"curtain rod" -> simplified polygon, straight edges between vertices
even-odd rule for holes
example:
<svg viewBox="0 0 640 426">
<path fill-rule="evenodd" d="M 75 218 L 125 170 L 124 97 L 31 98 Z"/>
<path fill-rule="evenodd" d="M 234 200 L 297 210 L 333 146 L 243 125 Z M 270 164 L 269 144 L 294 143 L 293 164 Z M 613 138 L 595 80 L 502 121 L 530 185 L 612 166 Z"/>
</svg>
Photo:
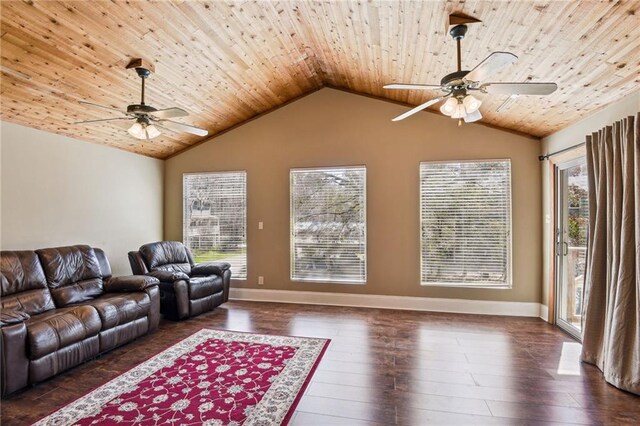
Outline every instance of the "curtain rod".
<svg viewBox="0 0 640 426">
<path fill-rule="evenodd" d="M 549 157 L 557 155 L 573 149 L 577 148 L 586 144 L 587 143 L 583 142 L 582 143 L 571 146 L 551 153 L 539 156 L 539 161 L 543 161 L 549 158 Z"/>
</svg>

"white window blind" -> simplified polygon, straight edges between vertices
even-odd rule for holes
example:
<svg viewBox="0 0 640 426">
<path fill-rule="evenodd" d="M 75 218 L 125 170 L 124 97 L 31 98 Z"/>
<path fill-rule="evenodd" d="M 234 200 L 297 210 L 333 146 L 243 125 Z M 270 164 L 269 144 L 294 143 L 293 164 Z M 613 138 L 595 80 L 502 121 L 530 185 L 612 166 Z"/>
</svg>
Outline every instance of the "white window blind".
<svg viewBox="0 0 640 426">
<path fill-rule="evenodd" d="M 421 284 L 428 285 L 498 287 L 511 287 L 511 172 L 509 160 L 493 160 L 489 161 L 443 162 L 420 163 L 421 217 Z"/>
<path fill-rule="evenodd" d="M 197 173 L 183 175 L 183 195 L 184 199 L 183 214 L 183 236 L 185 245 L 192 251 L 196 262 L 217 261 L 223 261 L 231 264 L 232 279 L 246 279 L 247 275 L 246 256 L 246 171 L 233 172 Z"/>
<path fill-rule="evenodd" d="M 295 169 L 290 171 L 291 221 L 291 280 L 355 283 L 366 283 L 366 167 L 354 167 L 311 169 Z"/>
</svg>

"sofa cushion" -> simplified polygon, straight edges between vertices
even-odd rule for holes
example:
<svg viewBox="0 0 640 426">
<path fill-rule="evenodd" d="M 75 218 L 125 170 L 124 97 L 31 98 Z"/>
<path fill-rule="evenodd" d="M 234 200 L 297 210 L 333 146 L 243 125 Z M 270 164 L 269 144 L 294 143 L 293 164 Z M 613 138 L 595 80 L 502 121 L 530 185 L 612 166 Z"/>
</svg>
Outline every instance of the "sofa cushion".
<svg viewBox="0 0 640 426">
<path fill-rule="evenodd" d="M 194 299 L 198 299 L 218 293 L 223 291 L 223 283 L 222 278 L 215 276 L 208 276 L 206 277 L 194 277 L 190 278 L 189 283 L 189 298 L 193 300 Z"/>
<path fill-rule="evenodd" d="M 52 294 L 57 305 L 62 306 L 66 306 L 83 302 L 88 301 L 103 294 L 103 282 L 99 277 L 87 280 L 83 280 L 70 285 L 51 290 Z"/>
<path fill-rule="evenodd" d="M 30 315 L 36 315 L 55 308 L 51 294 L 47 286 L 45 275 L 37 255 L 34 251 L 1 251 L 0 256 L 0 269 L 1 273 L 0 294 L 2 307 L 5 308 L 23 311 Z"/>
<path fill-rule="evenodd" d="M 92 299 L 103 293 L 102 275 L 99 263 L 94 251 L 91 247 L 83 245 L 64 247 L 36 250 L 41 261 L 49 289 L 57 306 L 62 307 Z"/>
<path fill-rule="evenodd" d="M 191 264 L 185 247 L 181 242 L 171 241 L 163 241 L 142 245 L 139 251 L 149 271 L 158 270 L 183 272 L 189 275 L 191 271 Z"/>
<path fill-rule="evenodd" d="M 98 334 L 103 326 L 96 309 L 91 306 L 76 306 L 74 307 L 62 308 L 46 312 L 37 316 L 33 316 L 25 322 L 27 326 L 27 343 L 30 359 L 37 359 L 63 348 Z"/>
<path fill-rule="evenodd" d="M 119 294 L 108 293 L 83 304 L 93 306 L 97 311 L 102 322 L 102 330 L 106 330 L 135 320 L 147 316 L 149 313 L 151 305 L 150 297 L 145 291 L 134 292 Z"/>
</svg>

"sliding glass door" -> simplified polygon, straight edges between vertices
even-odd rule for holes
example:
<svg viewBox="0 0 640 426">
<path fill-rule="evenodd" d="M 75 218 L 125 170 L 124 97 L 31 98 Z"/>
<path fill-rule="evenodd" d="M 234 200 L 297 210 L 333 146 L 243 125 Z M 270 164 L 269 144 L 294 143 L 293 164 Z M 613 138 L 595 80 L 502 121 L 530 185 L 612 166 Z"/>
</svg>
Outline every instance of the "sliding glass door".
<svg viewBox="0 0 640 426">
<path fill-rule="evenodd" d="M 588 182 L 585 158 L 581 158 L 557 165 L 556 171 L 557 193 L 557 201 L 556 260 L 556 324 L 577 338 L 581 340 L 583 301 L 583 290 L 586 261 L 588 222 Z"/>
</svg>

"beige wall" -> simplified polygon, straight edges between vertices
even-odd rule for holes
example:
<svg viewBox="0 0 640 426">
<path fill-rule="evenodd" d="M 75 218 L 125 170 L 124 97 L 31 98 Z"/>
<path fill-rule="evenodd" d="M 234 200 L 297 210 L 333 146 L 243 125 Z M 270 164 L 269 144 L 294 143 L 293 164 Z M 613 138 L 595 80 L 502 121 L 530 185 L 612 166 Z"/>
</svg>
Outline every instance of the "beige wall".
<svg viewBox="0 0 640 426">
<path fill-rule="evenodd" d="M 421 113 L 400 123 L 391 123 L 391 118 L 405 111 L 405 107 L 332 89 L 323 89 L 168 160 L 165 169 L 165 239 L 182 240 L 182 174 L 186 172 L 235 170 L 247 170 L 248 212 L 248 280 L 235 282 L 234 286 L 257 288 L 257 276 L 265 276 L 265 289 L 321 291 L 532 302 L 540 302 L 541 239 L 540 170 L 537 158 L 540 148 L 538 140 L 478 125 L 465 125 L 459 128 L 454 120 L 436 114 Z M 488 159 L 509 157 L 512 161 L 513 197 L 513 290 L 482 289 L 426 288 L 419 285 L 419 162 L 431 160 Z M 289 169 L 297 167 L 351 165 L 367 166 L 368 280 L 366 285 L 291 282 L 289 278 Z M 264 230 L 258 230 L 257 221 L 264 221 Z"/>
<path fill-rule="evenodd" d="M 3 250 L 32 249 L 73 244 L 87 244 L 105 249 L 115 274 L 131 274 L 126 253 L 144 243 L 162 239 L 163 177 L 163 161 L 128 153 L 9 123 L 1 122 L 1 235 L 0 244 Z"/>
<path fill-rule="evenodd" d="M 572 125 L 544 138 L 541 145 L 541 154 L 549 153 L 564 149 L 584 142 L 586 136 L 629 115 L 634 115 L 640 111 L 640 90 L 614 103 Z M 543 237 L 542 248 L 543 252 L 542 263 L 542 303 L 548 306 L 554 283 L 553 269 L 554 259 L 553 247 L 554 229 L 554 218 L 552 209 L 554 208 L 553 191 L 553 181 L 554 165 L 558 162 L 566 161 L 586 154 L 584 148 L 578 148 L 540 163 L 542 179 Z"/>
<path fill-rule="evenodd" d="M 247 170 L 248 212 L 248 280 L 233 283 L 239 287 L 292 290 L 302 290 L 532 302 L 540 302 L 541 237 L 540 172 L 537 156 L 540 150 L 539 141 L 478 125 L 465 125 L 459 128 L 454 120 L 436 114 L 422 113 L 399 123 L 392 123 L 391 118 L 405 111 L 405 107 L 331 89 L 323 89 L 261 118 L 248 123 L 168 160 L 165 169 L 165 238 L 182 240 L 182 174 L 187 172 L 237 170 Z M 420 287 L 418 171 L 420 161 L 474 159 L 508 158 L 512 159 L 513 197 L 513 290 L 435 288 Z M 297 167 L 349 165 L 367 165 L 368 281 L 364 286 L 339 284 L 291 282 L 289 278 L 289 169 Z M 265 285 L 260 287 L 256 284 L 258 275 L 265 276 Z M 257 221 L 264 221 L 264 230 L 258 230 Z"/>
</svg>

